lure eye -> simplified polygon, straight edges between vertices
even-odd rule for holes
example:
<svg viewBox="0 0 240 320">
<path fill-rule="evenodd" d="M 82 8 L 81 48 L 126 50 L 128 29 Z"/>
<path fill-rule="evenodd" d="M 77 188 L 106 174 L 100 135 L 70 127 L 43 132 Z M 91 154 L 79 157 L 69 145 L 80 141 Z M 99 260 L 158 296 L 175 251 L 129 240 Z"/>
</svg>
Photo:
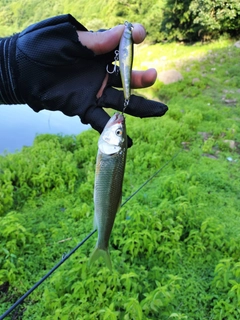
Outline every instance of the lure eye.
<svg viewBox="0 0 240 320">
<path fill-rule="evenodd" d="M 116 133 L 117 136 L 121 136 L 122 134 L 122 130 L 121 129 L 117 129 L 115 133 Z"/>
</svg>

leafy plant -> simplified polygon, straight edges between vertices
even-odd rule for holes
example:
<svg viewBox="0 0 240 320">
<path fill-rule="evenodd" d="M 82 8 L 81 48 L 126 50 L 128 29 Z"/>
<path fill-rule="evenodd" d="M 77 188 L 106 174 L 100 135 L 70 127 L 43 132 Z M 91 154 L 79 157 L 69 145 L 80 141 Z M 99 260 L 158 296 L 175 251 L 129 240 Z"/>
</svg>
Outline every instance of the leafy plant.
<svg viewBox="0 0 240 320">
<path fill-rule="evenodd" d="M 160 72 L 164 66 L 155 62 L 163 55 L 167 56 L 165 68 L 179 68 L 185 78 L 179 83 L 164 85 L 157 81 L 156 85 L 148 91 L 148 95 L 168 102 L 169 111 L 163 118 L 139 119 L 126 116 L 128 132 L 135 144 L 128 152 L 123 191 L 123 205 L 117 215 L 110 240 L 110 253 L 113 266 L 112 273 L 100 262 L 89 267 L 88 262 L 90 253 L 96 242 L 96 234 L 91 238 L 41 286 L 26 299 L 16 318 L 21 319 L 129 319 L 217 319 L 239 319 L 239 279 L 240 205 L 239 168 L 239 100 L 238 73 L 233 70 L 239 62 L 239 49 L 233 47 L 231 42 L 223 41 L 204 45 L 184 46 L 174 44 L 143 46 L 136 55 L 135 63 L 138 68 L 142 62 L 153 63 Z M 0 313 L 2 313 L 55 265 L 93 229 L 93 191 L 98 134 L 91 129 L 77 136 L 39 135 L 33 145 L 15 154 L 7 154 L 0 157 Z M 227 105 L 222 98 L 226 91 L 231 90 L 231 97 L 236 100 L 236 107 Z M 155 173 L 154 178 L 128 201 L 124 202 Z M 236 147 L 232 149 L 223 147 L 224 140 L 233 140 Z M 198 78 L 200 83 L 192 83 L 192 78 Z"/>
</svg>

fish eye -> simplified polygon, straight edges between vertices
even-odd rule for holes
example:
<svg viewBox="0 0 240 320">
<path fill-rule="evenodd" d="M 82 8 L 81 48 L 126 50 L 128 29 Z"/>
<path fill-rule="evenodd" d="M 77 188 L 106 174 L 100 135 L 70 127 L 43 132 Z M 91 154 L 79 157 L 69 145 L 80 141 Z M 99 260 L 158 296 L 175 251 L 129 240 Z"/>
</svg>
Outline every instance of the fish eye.
<svg viewBox="0 0 240 320">
<path fill-rule="evenodd" d="M 116 133 L 117 136 L 121 136 L 122 134 L 122 130 L 121 129 L 117 129 L 115 133 Z"/>
</svg>

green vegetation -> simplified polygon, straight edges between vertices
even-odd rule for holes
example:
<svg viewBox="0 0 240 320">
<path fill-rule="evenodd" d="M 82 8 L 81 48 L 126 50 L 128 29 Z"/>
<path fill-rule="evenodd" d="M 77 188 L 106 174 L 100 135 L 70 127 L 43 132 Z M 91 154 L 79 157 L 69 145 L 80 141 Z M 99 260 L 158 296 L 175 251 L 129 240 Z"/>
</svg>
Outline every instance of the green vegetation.
<svg viewBox="0 0 240 320">
<path fill-rule="evenodd" d="M 163 18 L 160 30 L 167 40 L 172 39 L 195 41 L 201 39 L 204 41 L 212 38 L 216 38 L 225 33 L 234 36 L 238 35 L 240 31 L 240 24 L 239 20 L 240 12 L 240 4 L 238 0 L 231 0 L 227 1 L 219 0 L 211 1 L 213 0 L 184 0 L 180 1 L 172 0 L 166 0 L 166 3 L 164 7 Z"/>
<path fill-rule="evenodd" d="M 116 1 L 110 0 L 97 0 L 93 1 L 85 0 L 78 1 L 66 0 L 53 1 L 43 0 L 0 0 L 1 11 L 0 12 L 0 35 L 5 36 L 21 30 L 31 24 L 54 15 L 65 13 L 70 13 L 88 28 L 92 30 L 96 30 L 104 28 L 110 28 L 116 24 L 122 23 L 126 20 L 133 22 L 141 22 L 146 28 L 149 35 L 148 40 L 154 43 L 167 40 L 194 41 L 202 40 L 204 41 L 213 38 L 217 38 L 221 35 L 226 34 L 232 36 L 237 36 L 240 32 L 240 5 L 239 0 L 231 0 L 227 1 L 221 0 L 182 0 L 178 1 L 174 0 L 120 0 Z"/>
<path fill-rule="evenodd" d="M 96 241 L 96 234 L 35 291 L 7 319 L 40 320 L 114 319 L 125 320 L 185 319 L 192 320 L 212 319 L 217 320 L 234 320 L 240 318 L 240 187 L 239 183 L 240 161 L 240 82 L 239 69 L 240 49 L 233 46 L 231 40 L 223 40 L 210 43 L 185 46 L 176 43 L 137 46 L 134 62 L 135 68 L 143 69 L 154 66 L 159 72 L 169 69 L 178 69 L 184 77 L 182 81 L 167 85 L 157 81 L 153 87 L 143 91 L 147 96 L 160 99 L 169 105 L 169 112 L 161 119 L 139 119 L 126 116 L 128 132 L 135 144 L 128 152 L 123 191 L 123 200 L 128 198 L 136 189 L 180 150 L 179 155 L 121 209 L 117 216 L 110 241 L 110 251 L 114 269 L 112 273 L 103 265 L 97 263 L 89 268 L 88 260 Z M 98 133 L 89 130 L 77 136 L 67 136 L 41 135 L 36 138 L 32 147 L 26 147 L 20 152 L 0 157 L 0 315 L 5 311 L 60 260 L 63 254 L 68 252 L 93 229 L 93 189 Z M 34 22 L 55 14 L 70 12 L 90 29 L 109 27 L 126 19 L 142 21 L 150 32 L 149 40 L 157 43 L 161 38 L 159 19 L 165 2 L 122 1 L 114 2 L 100 0 L 88 5 L 89 1 L 16 1 L 0 0 L 1 34 L 8 34 L 21 29 Z M 212 3 L 220 4 L 224 1 L 205 1 L 200 19 L 207 18 L 204 13 Z M 186 13 L 183 17 L 182 35 L 189 37 L 185 32 L 188 17 Z M 226 33 L 227 15 L 222 15 L 221 25 Z M 238 1 L 230 1 L 234 14 Z M 185 1 L 184 11 L 188 10 L 190 1 Z M 177 3 L 169 0 L 169 8 Z M 197 1 L 191 1 L 191 7 L 195 7 Z M 237 22 L 234 15 L 231 22 Z M 208 17 L 215 18 L 217 14 Z"/>
<path fill-rule="evenodd" d="M 41 286 L 29 296 L 23 305 L 15 312 L 14 319 L 164 319 L 239 319 L 240 309 L 240 190 L 239 181 L 240 159 L 239 153 L 240 137 L 239 125 L 240 117 L 239 99 L 240 91 L 239 62 L 240 51 L 227 40 L 206 45 L 185 46 L 174 44 L 168 45 L 140 46 L 136 52 L 135 65 L 141 68 L 153 63 L 159 71 L 169 68 L 178 68 L 184 77 L 182 81 L 168 85 L 158 82 L 150 89 L 144 91 L 147 95 L 166 101 L 171 109 L 162 119 L 138 119 L 127 116 L 128 133 L 135 143 L 128 153 L 123 193 L 124 200 L 177 152 L 181 150 L 180 154 L 153 180 L 122 208 L 117 216 L 110 242 L 110 251 L 114 269 L 112 273 L 103 265 L 96 263 L 90 269 L 87 263 L 96 241 L 96 234 L 82 247 Z M 0 157 L 0 208 L 1 222 L 0 245 L 0 315 L 61 259 L 62 254 L 68 252 L 93 229 L 93 186 L 98 134 L 91 129 L 75 137 L 47 135 L 38 136 L 32 147 L 24 148 L 21 152 Z"/>
</svg>

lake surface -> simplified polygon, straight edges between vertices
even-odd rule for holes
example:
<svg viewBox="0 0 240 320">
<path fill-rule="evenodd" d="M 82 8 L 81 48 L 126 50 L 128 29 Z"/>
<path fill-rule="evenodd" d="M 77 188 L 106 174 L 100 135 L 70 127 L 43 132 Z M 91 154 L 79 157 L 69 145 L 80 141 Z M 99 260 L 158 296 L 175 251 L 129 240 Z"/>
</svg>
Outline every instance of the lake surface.
<svg viewBox="0 0 240 320">
<path fill-rule="evenodd" d="M 12 153 L 20 149 L 24 146 L 31 146 L 36 135 L 47 133 L 52 134 L 75 135 L 91 127 L 88 125 L 83 125 L 80 121 L 79 117 L 68 117 L 58 111 L 51 111 L 43 110 L 38 113 L 34 112 L 31 108 L 26 105 L 0 105 L 0 155 L 5 151 Z"/>
</svg>

